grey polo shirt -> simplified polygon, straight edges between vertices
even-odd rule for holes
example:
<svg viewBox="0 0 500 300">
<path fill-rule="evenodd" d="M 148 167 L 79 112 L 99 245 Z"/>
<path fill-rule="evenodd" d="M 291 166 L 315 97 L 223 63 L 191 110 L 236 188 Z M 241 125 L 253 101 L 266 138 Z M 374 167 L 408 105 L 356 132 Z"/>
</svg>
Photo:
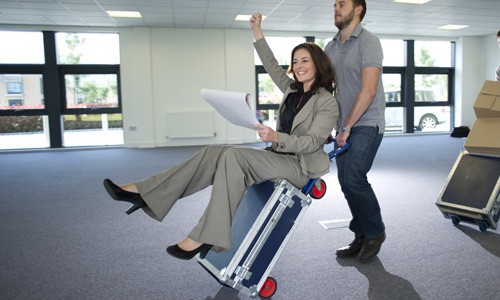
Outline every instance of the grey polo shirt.
<svg viewBox="0 0 500 300">
<path fill-rule="evenodd" d="M 360 91 L 362 83 L 361 79 L 362 69 L 368 67 L 378 67 L 382 71 L 383 52 L 380 41 L 377 36 L 363 28 L 359 23 L 351 36 L 344 44 L 340 44 L 340 32 L 336 34 L 332 41 L 327 44 L 325 51 L 331 60 L 335 68 L 337 79 L 337 91 L 336 98 L 340 107 L 340 115 L 338 129 L 343 125 L 355 102 L 356 97 Z M 371 105 L 354 126 L 379 126 L 379 133 L 384 133 L 385 127 L 385 99 L 382 81 L 382 76 L 380 76 L 376 94 Z"/>
</svg>

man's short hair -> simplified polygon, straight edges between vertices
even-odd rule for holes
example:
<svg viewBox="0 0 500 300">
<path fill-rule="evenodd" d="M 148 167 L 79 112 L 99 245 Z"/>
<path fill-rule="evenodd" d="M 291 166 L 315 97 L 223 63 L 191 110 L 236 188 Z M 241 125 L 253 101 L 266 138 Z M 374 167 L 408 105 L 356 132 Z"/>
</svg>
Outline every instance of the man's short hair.
<svg viewBox="0 0 500 300">
<path fill-rule="evenodd" d="M 500 37 L 500 31 L 499 32 L 498 30 L 497 37 Z"/>
<path fill-rule="evenodd" d="M 354 8 L 360 5 L 363 7 L 363 10 L 360 16 L 360 21 L 362 21 L 366 13 L 367 9 L 366 1 L 364 0 L 352 0 Z"/>
</svg>

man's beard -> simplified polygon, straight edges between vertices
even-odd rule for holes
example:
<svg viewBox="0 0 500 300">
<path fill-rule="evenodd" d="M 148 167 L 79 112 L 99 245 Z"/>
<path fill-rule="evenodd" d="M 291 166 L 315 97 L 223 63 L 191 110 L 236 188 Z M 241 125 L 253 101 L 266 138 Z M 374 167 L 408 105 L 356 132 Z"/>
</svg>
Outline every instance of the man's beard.
<svg viewBox="0 0 500 300">
<path fill-rule="evenodd" d="M 355 14 L 355 12 L 353 8 L 352 11 L 347 15 L 345 19 L 338 20 L 340 21 L 335 20 L 335 26 L 341 31 L 350 25 L 354 18 Z"/>
</svg>

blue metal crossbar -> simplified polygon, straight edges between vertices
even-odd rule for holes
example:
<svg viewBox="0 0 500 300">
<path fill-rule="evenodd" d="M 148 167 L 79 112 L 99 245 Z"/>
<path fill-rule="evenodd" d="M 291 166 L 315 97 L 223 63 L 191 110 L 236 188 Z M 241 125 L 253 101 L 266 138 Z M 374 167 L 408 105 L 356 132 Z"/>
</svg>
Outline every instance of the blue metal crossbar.
<svg viewBox="0 0 500 300">
<path fill-rule="evenodd" d="M 331 160 L 335 157 L 347 151 L 350 146 L 350 141 L 347 141 L 346 145 L 342 147 L 335 150 L 330 151 L 328 155 L 329 155 L 329 159 Z M 316 182 L 317 178 L 313 178 L 308 181 L 308 183 L 302 188 L 301 192 L 306 195 L 311 191 Z"/>
</svg>

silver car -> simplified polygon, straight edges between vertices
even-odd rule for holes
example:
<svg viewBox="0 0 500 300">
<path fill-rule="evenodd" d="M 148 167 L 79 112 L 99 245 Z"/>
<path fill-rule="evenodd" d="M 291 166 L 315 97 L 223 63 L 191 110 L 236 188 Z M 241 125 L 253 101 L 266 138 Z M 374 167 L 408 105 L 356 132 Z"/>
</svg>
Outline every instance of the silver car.
<svg viewBox="0 0 500 300">
<path fill-rule="evenodd" d="M 448 122 L 450 118 L 450 110 L 449 106 L 414 106 L 414 126 L 416 130 L 431 130 L 436 129 L 437 125 Z M 385 116 L 386 120 L 386 126 L 389 130 L 403 127 L 403 119 L 404 108 L 400 107 L 387 107 Z M 415 90 L 415 102 L 435 102 L 436 98 L 434 92 L 430 90 Z M 397 102 L 402 102 L 401 93 L 398 89 L 397 91 L 386 91 L 385 94 L 386 103 Z"/>
</svg>

